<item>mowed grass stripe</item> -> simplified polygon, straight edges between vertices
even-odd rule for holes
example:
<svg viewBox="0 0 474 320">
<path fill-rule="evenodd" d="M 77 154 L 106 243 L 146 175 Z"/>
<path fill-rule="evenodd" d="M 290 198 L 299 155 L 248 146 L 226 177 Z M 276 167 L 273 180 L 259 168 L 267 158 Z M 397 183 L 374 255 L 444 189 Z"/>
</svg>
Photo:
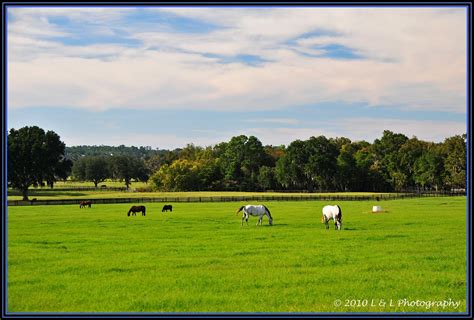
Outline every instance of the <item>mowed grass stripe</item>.
<svg viewBox="0 0 474 320">
<path fill-rule="evenodd" d="M 162 203 L 147 203 L 147 216 L 126 216 L 130 204 L 98 205 L 82 210 L 75 206 L 8 207 L 8 310 L 12 312 L 34 311 L 71 312 L 399 312 L 461 312 L 465 310 L 466 275 L 466 197 L 451 197 L 385 201 L 378 202 L 387 212 L 379 214 L 370 213 L 373 202 L 339 202 L 343 212 L 343 231 L 335 231 L 332 224 L 328 232 L 320 222 L 321 209 L 325 201 L 267 202 L 274 218 L 274 226 L 270 227 L 266 218 L 261 226 L 255 226 L 257 218 L 249 218 L 249 226 L 240 227 L 241 217 L 234 213 L 242 203 L 173 203 L 173 213 L 161 213 Z M 334 299 L 391 299 L 452 300 L 461 301 L 460 308 L 375 307 L 334 307 Z"/>
</svg>

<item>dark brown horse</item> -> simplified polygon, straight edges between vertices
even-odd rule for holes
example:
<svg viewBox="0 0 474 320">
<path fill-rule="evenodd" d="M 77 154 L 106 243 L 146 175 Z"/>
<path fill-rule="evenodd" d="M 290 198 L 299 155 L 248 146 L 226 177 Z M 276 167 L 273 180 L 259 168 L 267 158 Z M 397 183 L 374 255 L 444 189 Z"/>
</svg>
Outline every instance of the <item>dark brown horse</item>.
<svg viewBox="0 0 474 320">
<path fill-rule="evenodd" d="M 80 204 L 80 208 L 82 208 L 88 206 L 90 209 L 92 204 L 92 203 L 89 199 L 88 201 L 81 201 Z"/>
<path fill-rule="evenodd" d="M 162 209 L 162 212 L 165 212 L 169 210 L 171 213 L 172 211 L 172 205 L 164 205 Z"/>
<path fill-rule="evenodd" d="M 131 215 L 136 215 L 136 212 L 141 212 L 143 217 L 144 216 L 145 216 L 146 209 L 145 206 L 132 206 L 128 212 L 127 216 L 128 215 L 129 217 L 131 212 L 133 214 Z"/>
</svg>

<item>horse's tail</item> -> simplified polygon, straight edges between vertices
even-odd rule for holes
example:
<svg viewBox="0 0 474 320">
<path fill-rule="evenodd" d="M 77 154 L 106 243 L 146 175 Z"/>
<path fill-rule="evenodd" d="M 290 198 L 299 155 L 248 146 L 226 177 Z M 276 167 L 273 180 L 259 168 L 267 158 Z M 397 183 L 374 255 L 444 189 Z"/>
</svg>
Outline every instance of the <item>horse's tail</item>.
<svg viewBox="0 0 474 320">
<path fill-rule="evenodd" d="M 273 219 L 271 215 L 270 211 L 267 207 L 263 205 L 263 206 L 267 212 L 269 216 L 270 219 Z"/>
<path fill-rule="evenodd" d="M 142 206 L 143 210 L 144 215 L 146 212 L 146 207 L 144 206 Z"/>
<path fill-rule="evenodd" d="M 242 212 L 242 209 L 246 206 L 241 206 L 236 212 L 236 216 L 241 210 Z"/>
</svg>

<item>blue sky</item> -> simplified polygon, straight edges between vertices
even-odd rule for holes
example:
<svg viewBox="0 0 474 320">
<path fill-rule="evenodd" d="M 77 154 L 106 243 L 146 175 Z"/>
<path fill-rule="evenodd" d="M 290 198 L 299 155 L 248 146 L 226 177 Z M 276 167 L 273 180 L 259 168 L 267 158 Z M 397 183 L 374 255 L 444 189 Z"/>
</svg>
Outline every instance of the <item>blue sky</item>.
<svg viewBox="0 0 474 320">
<path fill-rule="evenodd" d="M 238 134 L 255 135 L 265 144 L 279 145 L 319 135 L 373 141 L 386 129 L 431 141 L 441 141 L 451 135 L 466 133 L 466 12 L 464 8 L 423 8 L 239 7 L 41 7 L 15 7 L 7 7 L 8 21 L 8 128 L 19 128 L 26 125 L 36 125 L 59 134 L 66 145 L 131 145 L 170 149 L 184 146 L 188 143 L 205 146 L 225 141 Z"/>
</svg>

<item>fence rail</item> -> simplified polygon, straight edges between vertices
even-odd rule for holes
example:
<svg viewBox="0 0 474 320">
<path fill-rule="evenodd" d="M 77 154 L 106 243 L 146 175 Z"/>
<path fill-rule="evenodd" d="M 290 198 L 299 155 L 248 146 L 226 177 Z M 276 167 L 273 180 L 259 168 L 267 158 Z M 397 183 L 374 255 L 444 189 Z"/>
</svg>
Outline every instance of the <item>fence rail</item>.
<svg viewBox="0 0 474 320">
<path fill-rule="evenodd" d="M 45 187 L 29 189 L 32 191 L 50 192 L 63 191 L 119 191 L 124 192 L 129 191 L 124 187 L 102 186 L 103 187 L 83 186 L 70 186 L 66 187 L 54 187 L 53 189 Z"/>
<path fill-rule="evenodd" d="M 276 196 L 270 195 L 242 196 L 226 196 L 182 197 L 153 197 L 131 198 L 116 198 L 80 199 L 66 199 L 44 200 L 32 200 L 28 201 L 18 200 L 8 200 L 8 206 L 46 205 L 69 205 L 74 204 L 78 205 L 82 201 L 89 200 L 94 204 L 107 204 L 130 203 L 165 202 L 175 203 L 178 202 L 238 202 L 261 201 L 370 201 L 391 200 L 411 198 L 447 196 L 465 196 L 465 192 L 429 192 L 425 193 L 410 193 L 388 194 L 354 195 L 333 195 L 329 194 L 307 195 L 280 195 Z"/>
</svg>

